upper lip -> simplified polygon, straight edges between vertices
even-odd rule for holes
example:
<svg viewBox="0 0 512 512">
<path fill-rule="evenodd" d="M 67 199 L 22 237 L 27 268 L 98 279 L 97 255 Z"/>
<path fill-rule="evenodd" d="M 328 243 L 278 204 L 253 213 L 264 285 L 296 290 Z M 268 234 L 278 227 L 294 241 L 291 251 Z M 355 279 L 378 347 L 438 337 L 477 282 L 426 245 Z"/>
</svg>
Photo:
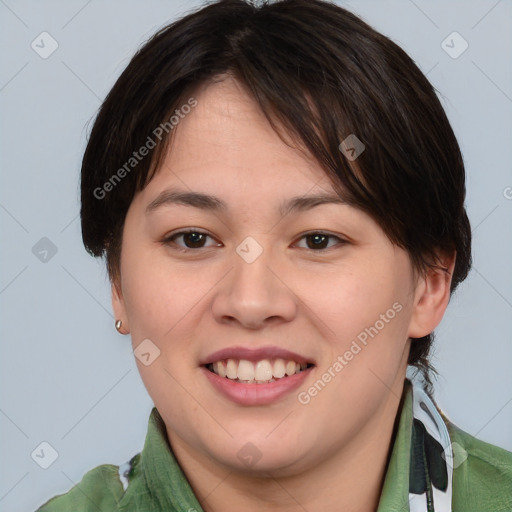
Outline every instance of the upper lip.
<svg viewBox="0 0 512 512">
<path fill-rule="evenodd" d="M 229 359 L 244 360 L 255 362 L 265 359 L 278 359 L 291 360 L 300 363 L 304 363 L 315 364 L 313 360 L 300 355 L 296 353 L 276 346 L 271 346 L 256 348 L 250 348 L 239 346 L 235 346 L 222 349 L 208 355 L 200 361 L 200 365 L 206 365 L 223 360 Z"/>
</svg>

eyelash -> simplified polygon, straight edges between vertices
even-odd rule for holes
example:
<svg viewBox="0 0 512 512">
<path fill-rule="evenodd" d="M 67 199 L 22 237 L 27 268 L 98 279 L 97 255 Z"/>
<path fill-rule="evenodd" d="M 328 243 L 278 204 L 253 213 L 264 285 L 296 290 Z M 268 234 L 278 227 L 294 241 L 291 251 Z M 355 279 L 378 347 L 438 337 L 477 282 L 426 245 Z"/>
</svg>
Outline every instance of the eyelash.
<svg viewBox="0 0 512 512">
<path fill-rule="evenodd" d="M 193 233 L 205 235 L 213 239 L 213 237 L 207 232 L 197 229 L 189 229 L 174 233 L 166 237 L 161 241 L 165 245 L 175 244 L 173 249 L 183 253 L 196 252 L 202 249 L 207 249 L 214 246 L 193 248 L 187 248 L 176 245 L 174 240 L 184 235 Z M 348 243 L 348 241 L 338 236 L 331 233 L 320 230 L 316 231 L 310 231 L 305 233 L 300 236 L 299 240 L 314 235 L 322 235 L 329 238 L 338 240 L 340 246 Z M 316 253 L 325 251 L 333 247 L 327 247 L 318 249 L 304 248 L 302 249 Z"/>
</svg>

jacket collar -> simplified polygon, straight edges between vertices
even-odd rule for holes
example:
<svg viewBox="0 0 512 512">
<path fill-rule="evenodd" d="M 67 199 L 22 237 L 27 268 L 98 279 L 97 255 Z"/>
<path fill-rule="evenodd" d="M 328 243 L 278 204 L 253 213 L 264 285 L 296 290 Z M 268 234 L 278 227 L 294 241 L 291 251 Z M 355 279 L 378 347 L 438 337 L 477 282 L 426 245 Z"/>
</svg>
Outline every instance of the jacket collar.
<svg viewBox="0 0 512 512">
<path fill-rule="evenodd" d="M 419 386 L 406 379 L 395 425 L 395 435 L 377 512 L 451 512 L 452 474 L 450 462 L 452 458 L 450 440 L 446 426 L 434 403 Z M 149 419 L 148 430 L 143 450 L 121 471 L 130 482 L 120 504 L 122 511 L 124 503 L 132 511 L 134 502 L 147 505 L 148 499 L 154 503 L 154 510 L 182 511 L 187 510 L 203 511 L 186 477 L 173 454 L 167 440 L 166 427 L 157 409 L 153 408 Z M 143 477 L 131 480 L 130 475 L 136 473 Z"/>
<path fill-rule="evenodd" d="M 410 512 L 451 512 L 453 468 L 453 456 L 450 438 L 446 425 L 435 404 L 417 382 L 406 379 L 399 412 L 397 430 L 377 512 L 397 511 Z"/>
</svg>

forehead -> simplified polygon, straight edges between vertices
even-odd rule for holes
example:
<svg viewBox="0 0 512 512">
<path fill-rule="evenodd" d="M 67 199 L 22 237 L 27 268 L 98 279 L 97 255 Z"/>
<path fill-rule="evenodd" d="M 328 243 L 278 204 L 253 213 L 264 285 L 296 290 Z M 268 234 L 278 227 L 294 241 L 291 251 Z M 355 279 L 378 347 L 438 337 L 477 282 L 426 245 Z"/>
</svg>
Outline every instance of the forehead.
<svg viewBox="0 0 512 512">
<path fill-rule="evenodd" d="M 156 175 L 168 182 L 181 181 L 180 185 L 195 188 L 198 183 L 224 188 L 237 186 L 257 193 L 267 187 L 292 193 L 302 193 L 313 187 L 328 192 L 333 191 L 332 183 L 324 171 L 308 151 L 301 147 L 281 128 L 279 135 L 271 125 L 255 101 L 236 80 L 228 76 L 224 81 L 207 84 L 192 95 L 198 104 L 187 114 L 182 114 L 173 134 L 168 150 Z"/>
</svg>

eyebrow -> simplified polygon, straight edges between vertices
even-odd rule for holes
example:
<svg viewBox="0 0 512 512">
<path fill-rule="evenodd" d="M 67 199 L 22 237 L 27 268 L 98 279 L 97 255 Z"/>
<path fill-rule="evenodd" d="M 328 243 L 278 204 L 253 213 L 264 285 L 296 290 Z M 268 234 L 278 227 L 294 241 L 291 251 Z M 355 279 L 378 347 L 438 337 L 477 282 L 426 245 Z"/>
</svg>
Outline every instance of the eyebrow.
<svg viewBox="0 0 512 512">
<path fill-rule="evenodd" d="M 221 199 L 212 195 L 196 192 L 191 192 L 172 189 L 166 189 L 159 194 L 146 208 L 146 214 L 149 214 L 163 206 L 179 204 L 196 208 L 207 211 L 222 212 L 224 213 L 228 211 L 228 205 Z M 292 211 L 306 211 L 323 204 L 348 204 L 343 199 L 336 195 L 322 194 L 317 195 L 308 195 L 296 196 L 289 199 L 281 204 L 278 210 L 281 216 L 285 216 Z"/>
</svg>

